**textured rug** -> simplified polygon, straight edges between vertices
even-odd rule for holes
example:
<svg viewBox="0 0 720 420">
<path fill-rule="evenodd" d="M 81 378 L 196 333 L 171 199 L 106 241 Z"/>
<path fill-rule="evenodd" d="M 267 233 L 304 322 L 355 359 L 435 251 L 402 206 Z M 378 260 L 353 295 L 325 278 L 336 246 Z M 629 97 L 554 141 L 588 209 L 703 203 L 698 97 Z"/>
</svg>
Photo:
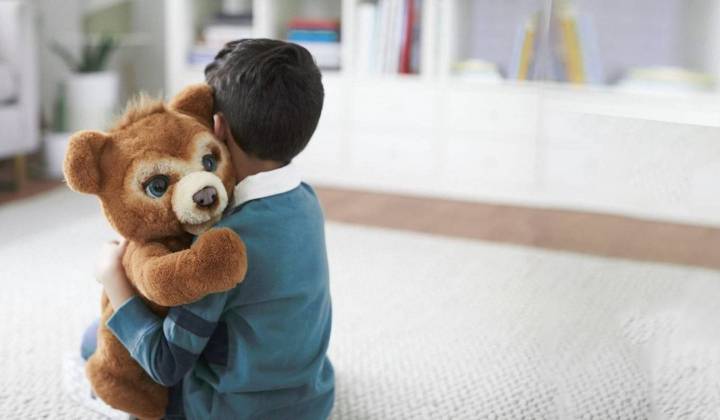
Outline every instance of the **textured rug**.
<svg viewBox="0 0 720 420">
<path fill-rule="evenodd" d="M 337 375 L 337 399 L 333 419 L 705 419 L 720 419 L 720 272 L 603 258 L 329 223 L 327 228 L 335 315 L 331 352 Z M 114 236 L 100 215 L 95 200 L 60 189 L 39 197 L 0 207 L 0 350 L 0 418 L 104 418 L 67 394 L 67 357 L 77 353 L 82 330 L 98 313 L 99 287 L 89 275 L 99 242 Z"/>
</svg>

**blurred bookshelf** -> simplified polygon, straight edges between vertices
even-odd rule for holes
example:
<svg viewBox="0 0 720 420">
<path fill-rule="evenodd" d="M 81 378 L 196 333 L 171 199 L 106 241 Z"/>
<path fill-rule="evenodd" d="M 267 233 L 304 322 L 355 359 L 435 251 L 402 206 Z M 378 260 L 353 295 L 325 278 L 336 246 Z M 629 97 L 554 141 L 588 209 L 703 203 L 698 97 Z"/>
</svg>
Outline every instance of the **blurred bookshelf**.
<svg viewBox="0 0 720 420">
<path fill-rule="evenodd" d="M 704 139 L 709 136 L 720 139 L 720 101 L 715 82 L 720 73 L 720 2 L 713 0 L 575 0 L 256 0 L 229 2 L 240 8 L 235 18 L 252 37 L 295 38 L 306 43 L 322 43 L 315 54 L 326 54 L 322 59 L 326 101 L 321 121 L 314 139 L 299 160 L 311 181 L 332 185 L 454 198 L 601 210 L 651 218 L 720 224 L 720 196 L 706 197 L 699 186 L 720 178 L 720 167 L 705 162 L 707 156 L 720 156 L 720 143 Z M 169 95 L 191 82 L 203 80 L 203 60 L 190 60 L 193 50 L 202 51 L 209 27 L 222 21 L 224 1 L 165 0 L 166 90 Z M 658 150 L 628 155 L 627 141 L 641 144 L 657 142 Z M 561 121 L 578 121 L 605 134 L 606 140 L 577 127 L 562 125 Z M 658 161 L 673 166 L 678 156 L 689 156 L 680 167 L 664 172 L 654 171 Z M 688 138 L 680 142 L 645 137 L 671 136 L 676 132 Z M 686 187 L 668 195 L 667 188 L 682 181 Z M 646 179 L 647 185 L 628 183 L 625 179 Z"/>
<path fill-rule="evenodd" d="M 332 77 L 339 77 L 350 82 L 355 80 L 420 76 L 422 83 L 433 84 L 462 81 L 512 85 L 522 81 L 528 89 L 562 88 L 565 83 L 573 84 L 569 91 L 580 94 L 587 88 L 630 93 L 716 93 L 716 79 L 720 74 L 720 19 L 720 3 L 714 0 L 638 0 L 631 2 L 615 0 L 236 0 L 165 0 L 166 20 L 168 91 L 175 92 L 189 80 L 200 80 L 200 72 L 224 41 L 247 37 L 268 37 L 298 42 L 314 52 L 322 69 Z M 234 5 L 231 13 L 222 9 L 226 3 Z"/>
</svg>

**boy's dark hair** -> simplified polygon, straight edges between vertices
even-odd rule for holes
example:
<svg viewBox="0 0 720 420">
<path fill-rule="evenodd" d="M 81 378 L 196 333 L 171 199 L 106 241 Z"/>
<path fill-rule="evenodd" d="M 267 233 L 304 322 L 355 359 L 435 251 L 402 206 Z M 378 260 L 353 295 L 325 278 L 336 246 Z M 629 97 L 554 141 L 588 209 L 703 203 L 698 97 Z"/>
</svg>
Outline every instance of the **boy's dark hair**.
<svg viewBox="0 0 720 420">
<path fill-rule="evenodd" d="M 205 70 L 206 82 L 214 88 L 215 111 L 223 114 L 238 145 L 245 152 L 260 159 L 289 162 L 305 148 L 315 130 L 322 110 L 324 95 L 320 72 L 311 55 L 305 48 L 296 44 L 270 39 L 244 39 L 227 43 Z"/>
</svg>

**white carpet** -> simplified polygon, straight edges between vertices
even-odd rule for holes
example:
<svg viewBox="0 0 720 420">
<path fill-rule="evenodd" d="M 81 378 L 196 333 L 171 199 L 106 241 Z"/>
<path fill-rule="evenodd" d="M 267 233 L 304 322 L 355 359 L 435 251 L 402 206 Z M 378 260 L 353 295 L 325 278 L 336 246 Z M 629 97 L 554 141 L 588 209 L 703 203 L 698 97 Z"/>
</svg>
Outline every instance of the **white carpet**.
<svg viewBox="0 0 720 420">
<path fill-rule="evenodd" d="M 567 418 L 630 419 L 720 419 L 720 274 L 714 271 L 610 259 L 329 223 L 327 231 L 331 265 L 335 323 L 330 353 L 337 372 L 337 401 L 333 419 L 563 419 Z M 59 190 L 31 200 L 0 207 L 0 341 L 0 418 L 93 418 L 93 414 L 72 401 L 62 390 L 62 359 L 77 349 L 84 326 L 97 315 L 99 287 L 89 275 L 98 244 L 113 235 L 100 215 L 94 199 Z"/>
</svg>

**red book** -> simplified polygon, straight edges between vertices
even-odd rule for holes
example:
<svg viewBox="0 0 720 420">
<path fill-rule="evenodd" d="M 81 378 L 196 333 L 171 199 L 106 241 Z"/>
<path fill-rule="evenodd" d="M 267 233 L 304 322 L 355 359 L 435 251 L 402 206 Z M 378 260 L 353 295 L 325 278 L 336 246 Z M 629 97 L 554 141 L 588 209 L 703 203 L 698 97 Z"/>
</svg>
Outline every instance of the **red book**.
<svg viewBox="0 0 720 420">
<path fill-rule="evenodd" d="M 400 62 L 399 73 L 403 74 L 407 74 L 411 73 L 411 58 L 412 42 L 415 18 L 414 0 L 405 0 L 406 4 L 406 13 L 405 17 L 406 21 L 404 26 L 405 30 L 403 37 Z"/>
<path fill-rule="evenodd" d="M 289 22 L 288 27 L 289 29 L 312 30 L 320 30 L 339 31 L 340 27 L 340 20 L 320 19 L 312 19 L 294 18 Z"/>
</svg>

